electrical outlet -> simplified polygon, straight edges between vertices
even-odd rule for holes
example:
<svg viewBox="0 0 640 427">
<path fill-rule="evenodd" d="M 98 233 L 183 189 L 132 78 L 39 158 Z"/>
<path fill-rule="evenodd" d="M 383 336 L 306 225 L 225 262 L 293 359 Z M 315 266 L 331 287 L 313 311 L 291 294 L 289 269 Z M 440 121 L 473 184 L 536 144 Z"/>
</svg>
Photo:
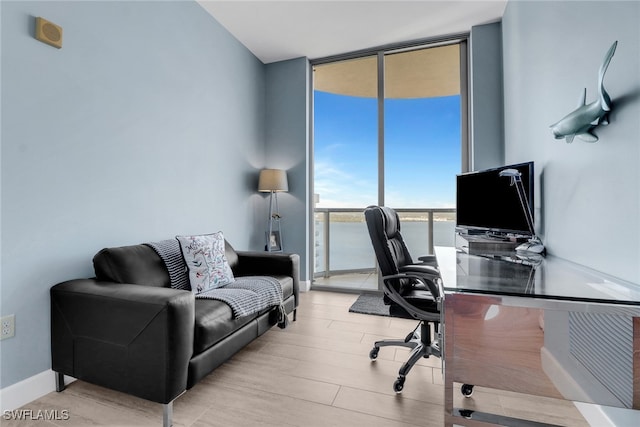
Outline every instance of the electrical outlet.
<svg viewBox="0 0 640 427">
<path fill-rule="evenodd" d="M 0 319 L 1 327 L 0 340 L 1 340 L 13 337 L 15 334 L 15 314 L 10 314 L 12 315 L 5 316 Z"/>
</svg>

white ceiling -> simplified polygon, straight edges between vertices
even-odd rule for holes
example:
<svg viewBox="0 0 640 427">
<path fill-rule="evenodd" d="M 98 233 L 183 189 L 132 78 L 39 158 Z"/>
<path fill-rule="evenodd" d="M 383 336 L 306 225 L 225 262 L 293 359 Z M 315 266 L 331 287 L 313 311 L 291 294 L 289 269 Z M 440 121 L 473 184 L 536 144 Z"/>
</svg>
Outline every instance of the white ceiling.
<svg viewBox="0 0 640 427">
<path fill-rule="evenodd" d="M 442 1 L 422 0 L 404 1 L 376 0 L 372 1 L 350 0 L 294 0 L 280 1 L 258 0 L 197 0 L 213 17 L 265 64 L 304 56 L 313 59 L 391 44 L 459 33 L 468 32 L 472 26 L 498 21 L 502 16 L 507 0 L 497 0 L 493 1 L 475 0 L 460 1 L 456 0 Z"/>
</svg>

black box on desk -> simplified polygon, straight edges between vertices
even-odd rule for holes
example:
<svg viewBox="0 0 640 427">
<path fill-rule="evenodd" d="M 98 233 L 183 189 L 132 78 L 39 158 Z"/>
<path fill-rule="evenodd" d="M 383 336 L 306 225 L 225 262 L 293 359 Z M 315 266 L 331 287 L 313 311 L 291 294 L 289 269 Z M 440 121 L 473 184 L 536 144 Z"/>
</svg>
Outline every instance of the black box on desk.
<svg viewBox="0 0 640 427">
<path fill-rule="evenodd" d="M 495 238 L 482 235 L 464 235 L 456 234 L 456 247 L 470 254 L 491 254 L 512 253 L 518 245 L 522 244 L 522 240 L 517 238 Z"/>
</svg>

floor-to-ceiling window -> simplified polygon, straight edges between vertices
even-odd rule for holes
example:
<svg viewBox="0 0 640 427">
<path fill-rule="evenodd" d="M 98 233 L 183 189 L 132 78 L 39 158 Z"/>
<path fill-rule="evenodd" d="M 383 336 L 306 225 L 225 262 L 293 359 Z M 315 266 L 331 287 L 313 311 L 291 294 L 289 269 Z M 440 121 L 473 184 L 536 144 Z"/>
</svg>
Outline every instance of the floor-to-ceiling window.
<svg viewBox="0 0 640 427">
<path fill-rule="evenodd" d="M 379 51 L 338 60 L 322 61 L 313 64 L 314 98 L 313 114 L 314 142 L 314 275 L 321 286 L 376 289 L 378 285 L 370 273 L 374 271 L 375 259 L 362 213 L 366 206 L 374 204 L 390 206 L 398 211 L 403 225 L 403 235 L 411 252 L 417 255 L 430 253 L 434 245 L 453 245 L 455 216 L 455 175 L 462 170 L 462 154 L 466 146 L 466 98 L 464 92 L 466 73 L 464 69 L 465 41 L 455 40 L 443 44 Z M 335 280 L 337 276 L 345 277 L 346 272 L 350 274 L 350 280 Z"/>
</svg>

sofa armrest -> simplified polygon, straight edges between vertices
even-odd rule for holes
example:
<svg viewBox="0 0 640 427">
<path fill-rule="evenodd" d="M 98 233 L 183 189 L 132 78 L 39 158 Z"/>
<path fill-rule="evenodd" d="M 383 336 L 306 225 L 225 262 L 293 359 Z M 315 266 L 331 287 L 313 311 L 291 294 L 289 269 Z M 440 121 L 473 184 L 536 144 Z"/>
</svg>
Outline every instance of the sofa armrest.
<svg viewBox="0 0 640 427">
<path fill-rule="evenodd" d="M 99 281 L 92 279 L 79 279 L 61 283 L 51 288 L 51 342 L 53 370 L 79 379 L 160 403 L 169 403 L 186 389 L 189 361 L 192 356 L 195 312 L 194 296 L 191 292 L 164 288 Z"/>
<path fill-rule="evenodd" d="M 234 275 L 241 276 L 255 275 L 272 276 L 288 276 L 292 277 L 295 300 L 295 306 L 298 307 L 299 295 L 299 254 L 293 254 L 253 251 L 236 251 L 238 258 L 238 262 L 234 269 Z"/>
</svg>

